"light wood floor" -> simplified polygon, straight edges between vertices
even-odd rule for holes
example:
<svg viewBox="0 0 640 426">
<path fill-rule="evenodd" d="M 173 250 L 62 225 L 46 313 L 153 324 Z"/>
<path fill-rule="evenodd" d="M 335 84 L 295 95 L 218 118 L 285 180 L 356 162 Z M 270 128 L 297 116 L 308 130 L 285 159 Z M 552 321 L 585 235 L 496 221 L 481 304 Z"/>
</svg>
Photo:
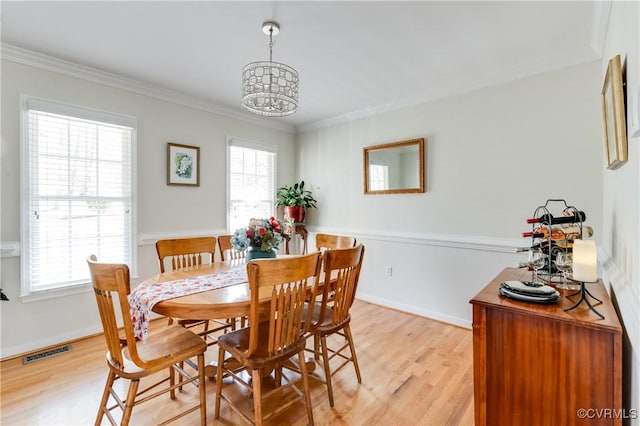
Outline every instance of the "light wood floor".
<svg viewBox="0 0 640 426">
<path fill-rule="evenodd" d="M 329 408 L 325 385 L 311 380 L 314 420 L 317 425 L 473 425 L 472 331 L 363 302 L 357 301 L 352 310 L 352 328 L 363 380 L 360 386 L 350 364 L 334 375 L 335 407 Z M 1 362 L 1 400 L 0 425 L 93 425 L 107 373 L 104 355 L 107 348 L 101 335 L 74 342 L 72 352 L 45 359 L 23 366 L 19 358 Z M 184 404 L 192 403 L 198 392 L 189 386 L 175 401 L 163 396 L 135 408 L 131 424 L 154 424 Z M 207 424 L 242 424 L 241 420 L 223 402 L 220 421 L 214 421 L 215 380 L 207 380 Z M 270 420 L 272 425 L 304 425 L 306 421 L 305 407 L 301 404 Z M 199 424 L 198 414 L 193 413 L 176 424 Z M 214 346 L 206 353 L 209 360 L 214 359 L 218 348 Z M 152 327 L 162 327 L 167 322 L 158 320 Z M 224 386 L 237 386 L 230 382 Z"/>
</svg>

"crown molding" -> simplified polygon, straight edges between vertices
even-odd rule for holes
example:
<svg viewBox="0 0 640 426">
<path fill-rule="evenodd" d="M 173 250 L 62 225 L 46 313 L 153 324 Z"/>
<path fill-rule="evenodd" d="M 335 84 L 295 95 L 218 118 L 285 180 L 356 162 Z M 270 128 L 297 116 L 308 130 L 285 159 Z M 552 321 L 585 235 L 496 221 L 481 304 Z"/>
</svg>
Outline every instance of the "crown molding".
<svg viewBox="0 0 640 426">
<path fill-rule="evenodd" d="M 235 119 L 247 123 L 275 129 L 291 133 L 295 133 L 295 128 L 290 125 L 256 116 L 252 116 L 242 111 L 234 111 L 223 105 L 213 103 L 197 97 L 166 88 L 83 65 L 8 44 L 2 43 L 2 49 L 1 53 L 2 59 L 29 66 L 105 85 L 111 87 L 126 90 L 138 94 L 212 113 L 227 118 Z"/>
<path fill-rule="evenodd" d="M 509 83 L 515 81 L 540 75 L 550 72 L 557 71 L 593 61 L 599 60 L 601 56 L 596 53 L 590 46 L 583 49 L 577 49 L 571 52 L 560 54 L 552 53 L 545 57 L 518 64 L 501 70 L 497 73 L 480 77 L 472 81 L 459 85 L 454 88 L 441 87 L 428 94 L 421 94 L 408 97 L 399 101 L 351 112 L 296 126 L 296 131 L 300 133 L 329 127 L 360 119 L 440 100 L 469 93 L 474 91 Z"/>
<path fill-rule="evenodd" d="M 396 102 L 351 112 L 296 126 L 296 132 L 300 133 L 342 124 L 347 122 L 409 107 L 470 92 L 476 90 L 539 74 L 572 66 L 589 61 L 590 52 L 586 52 L 582 49 L 562 55 L 550 55 L 543 60 L 539 60 L 534 63 L 527 63 L 518 65 L 505 70 L 500 75 L 473 81 L 463 86 L 458 87 L 456 91 L 434 93 L 427 95 L 415 96 Z M 593 52 L 593 60 L 602 58 L 605 43 L 612 0 L 599 0 L 594 2 L 594 8 L 592 18 L 592 30 L 590 46 Z"/>
<path fill-rule="evenodd" d="M 611 0 L 601 0 L 594 3 L 594 7 L 592 25 L 592 29 L 591 46 L 598 55 L 601 59 L 604 49 L 604 45 L 606 40 L 609 18 L 611 7 Z"/>
</svg>

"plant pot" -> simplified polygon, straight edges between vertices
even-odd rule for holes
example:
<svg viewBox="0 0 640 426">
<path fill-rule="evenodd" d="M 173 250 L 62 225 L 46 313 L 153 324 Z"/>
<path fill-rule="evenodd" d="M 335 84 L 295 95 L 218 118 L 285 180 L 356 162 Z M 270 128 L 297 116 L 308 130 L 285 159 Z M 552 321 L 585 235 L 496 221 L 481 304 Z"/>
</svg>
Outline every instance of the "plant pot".
<svg viewBox="0 0 640 426">
<path fill-rule="evenodd" d="M 305 208 L 302 206 L 284 206 L 284 216 L 285 222 L 288 222 L 288 218 L 293 218 L 294 223 L 303 223 L 305 219 Z"/>
<path fill-rule="evenodd" d="M 273 250 L 266 251 L 262 251 L 259 247 L 255 247 L 251 246 L 253 247 L 249 247 L 246 253 L 246 262 L 250 261 L 254 259 L 276 258 L 276 252 Z"/>
</svg>

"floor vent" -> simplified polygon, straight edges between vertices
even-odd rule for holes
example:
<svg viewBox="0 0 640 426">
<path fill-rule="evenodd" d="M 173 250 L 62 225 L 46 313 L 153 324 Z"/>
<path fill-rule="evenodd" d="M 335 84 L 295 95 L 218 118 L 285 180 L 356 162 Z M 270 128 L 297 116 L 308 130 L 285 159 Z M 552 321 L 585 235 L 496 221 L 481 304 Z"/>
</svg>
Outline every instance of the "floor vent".
<svg viewBox="0 0 640 426">
<path fill-rule="evenodd" d="M 36 353 L 22 357 L 22 361 L 23 365 L 43 359 L 49 358 L 63 353 L 70 352 L 72 349 L 71 345 L 67 345 L 37 353 Z"/>
</svg>

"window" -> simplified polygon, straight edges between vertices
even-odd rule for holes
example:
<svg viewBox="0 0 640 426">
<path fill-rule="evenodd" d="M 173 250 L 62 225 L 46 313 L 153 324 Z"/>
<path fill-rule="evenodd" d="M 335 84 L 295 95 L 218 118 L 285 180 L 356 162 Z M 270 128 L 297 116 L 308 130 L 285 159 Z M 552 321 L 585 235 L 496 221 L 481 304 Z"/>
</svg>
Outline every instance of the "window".
<svg viewBox="0 0 640 426">
<path fill-rule="evenodd" d="M 251 218 L 267 218 L 275 214 L 275 194 L 276 148 L 233 139 L 229 141 L 228 154 L 228 225 L 230 232 L 246 226 Z"/>
<path fill-rule="evenodd" d="M 90 280 L 86 257 L 95 253 L 100 260 L 134 265 L 134 201 L 133 192 L 135 129 L 135 119 L 26 97 L 23 101 L 23 135 L 22 139 L 23 159 L 22 222 L 22 296 L 38 292 L 87 284 Z"/>
<path fill-rule="evenodd" d="M 384 165 L 379 165 L 371 164 L 369 167 L 369 174 L 370 186 L 369 190 L 384 190 L 389 189 L 389 167 Z"/>
</svg>

